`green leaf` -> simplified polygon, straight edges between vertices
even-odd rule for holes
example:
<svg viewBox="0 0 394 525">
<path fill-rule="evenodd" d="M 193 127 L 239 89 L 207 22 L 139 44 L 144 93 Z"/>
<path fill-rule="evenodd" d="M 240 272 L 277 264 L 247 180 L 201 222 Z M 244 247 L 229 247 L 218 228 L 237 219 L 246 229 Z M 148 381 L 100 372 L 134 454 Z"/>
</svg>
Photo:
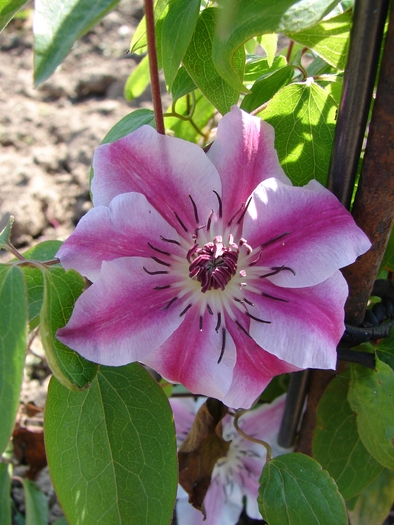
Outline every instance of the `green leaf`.
<svg viewBox="0 0 394 525">
<path fill-rule="evenodd" d="M 8 220 L 8 223 L 0 233 L 0 249 L 6 249 L 8 248 L 8 244 L 10 240 L 11 231 L 14 220 L 14 216 L 11 215 Z"/>
<path fill-rule="evenodd" d="M 41 269 L 28 266 L 21 266 L 24 275 L 27 288 L 27 296 L 28 302 L 30 331 L 37 326 L 39 321 L 39 316 L 43 301 L 44 289 L 44 284 Z M 53 259 L 62 244 L 60 241 L 45 241 L 26 251 L 22 254 L 27 260 L 36 261 L 47 261 Z"/>
<path fill-rule="evenodd" d="M 25 478 L 22 482 L 25 494 L 26 512 L 26 525 L 46 525 L 48 522 L 48 504 L 45 496 L 34 482 Z"/>
<path fill-rule="evenodd" d="M 195 90 L 197 87 L 183 65 L 179 69 L 177 74 L 172 85 L 171 92 L 174 102 L 189 93 Z"/>
<path fill-rule="evenodd" d="M 242 102 L 240 107 L 246 111 L 251 112 L 271 99 L 278 91 L 292 80 L 294 73 L 294 68 L 291 66 L 285 66 L 260 80 L 255 82 L 251 89 L 251 94 L 245 96 L 244 100 Z"/>
<path fill-rule="evenodd" d="M 146 22 L 145 15 L 141 20 L 136 30 L 133 35 L 130 46 L 130 52 L 134 53 L 138 51 L 145 51 L 147 47 Z M 156 45 L 158 53 L 161 47 L 159 44 L 161 40 L 157 38 L 158 36 L 158 25 L 162 25 L 163 21 L 168 9 L 168 4 L 170 0 L 156 0 L 154 8 L 154 15 L 156 35 Z"/>
<path fill-rule="evenodd" d="M 51 475 L 57 494 L 70 525 L 107 525 L 111 524 L 168 525 L 171 519 L 177 486 L 177 464 L 175 432 L 172 414 L 167 398 L 159 385 L 139 364 L 134 363 L 126 366 L 115 368 L 101 367 L 90 388 L 82 392 L 72 392 L 65 389 L 55 378 L 50 381 L 44 424 L 45 443 Z"/>
<path fill-rule="evenodd" d="M 346 11 L 338 16 L 322 21 L 314 26 L 297 33 L 288 32 L 284 33 L 291 39 L 311 49 L 328 63 L 337 69 L 344 70 L 346 65 L 349 43 L 351 24 L 352 26 L 352 15 L 351 11 Z"/>
<path fill-rule="evenodd" d="M 374 458 L 387 468 L 394 469 L 394 420 L 393 416 L 394 410 L 394 373 L 390 366 L 376 358 L 376 367 L 374 371 L 359 365 L 351 365 L 351 379 L 348 397 L 349 403 L 357 415 L 357 426 L 360 437 L 365 447 Z"/>
<path fill-rule="evenodd" d="M 314 433 L 313 444 L 313 456 L 329 473 L 334 478 L 343 497 L 347 500 L 362 492 L 381 471 L 382 467 L 369 453 L 361 442 L 357 429 L 356 417 L 347 400 L 350 370 L 346 370 L 331 381 L 319 403 L 317 413 L 317 421 Z"/>
<path fill-rule="evenodd" d="M 337 4 L 339 0 L 274 0 L 250 0 L 246 1 L 230 0 L 221 0 L 222 8 L 218 25 L 213 40 L 212 58 L 218 73 L 235 89 L 242 92 L 243 88 L 242 79 L 233 60 L 238 49 L 248 40 L 254 36 L 270 33 L 298 32 L 319 22 Z"/>
<path fill-rule="evenodd" d="M 83 35 L 118 4 L 119 0 L 98 0 L 94 2 L 90 0 L 36 0 L 35 5 L 34 28 L 34 76 L 35 84 L 38 85 L 49 77 L 70 51 L 75 41 Z"/>
<path fill-rule="evenodd" d="M 295 185 L 303 185 L 314 178 L 326 186 L 335 126 L 335 116 L 337 107 L 334 101 L 325 90 L 309 79 L 307 82 L 294 84 L 284 87 L 272 98 L 267 107 L 259 116 L 274 126 L 276 137 L 276 146 L 282 167 Z"/>
<path fill-rule="evenodd" d="M 384 468 L 380 475 L 358 496 L 357 501 L 353 509 L 349 511 L 351 525 L 382 525 L 390 511 L 394 500 L 394 472 Z"/>
<path fill-rule="evenodd" d="M 380 360 L 388 365 L 394 370 L 394 328 L 391 328 L 389 335 L 389 337 L 381 340 L 379 342 L 375 347 L 376 355 Z"/>
<path fill-rule="evenodd" d="M 84 280 L 78 273 L 72 270 L 66 272 L 63 268 L 43 269 L 44 287 L 44 299 L 40 315 L 40 331 L 42 343 L 45 350 L 48 363 L 53 373 L 64 386 L 73 390 L 87 387 L 96 375 L 98 366 L 86 360 L 78 354 L 60 342 L 56 337 L 56 331 L 65 325 L 69 319 L 75 302 L 84 289 Z"/>
<path fill-rule="evenodd" d="M 272 66 L 277 51 L 278 37 L 277 32 L 272 34 L 267 34 L 261 35 L 258 39 L 258 41 L 267 54 L 267 58 L 269 66 Z"/>
<path fill-rule="evenodd" d="M 259 56 L 254 55 L 248 57 L 245 66 L 244 80 L 248 83 L 258 80 L 272 73 L 281 68 L 287 66 L 287 61 L 285 57 L 280 55 L 280 56 L 275 57 L 271 65 L 269 63 L 267 58 L 262 58 Z"/>
<path fill-rule="evenodd" d="M 9 22 L 23 5 L 27 4 L 27 0 L 0 0 L 0 33 L 4 29 Z"/>
<path fill-rule="evenodd" d="M 292 453 L 278 456 L 265 464 L 260 481 L 258 503 L 260 512 L 269 525 L 344 525 L 348 523 L 344 501 L 338 490 L 334 481 L 321 467 L 314 459 L 299 453 Z"/>
<path fill-rule="evenodd" d="M 8 471 L 9 466 L 4 463 L 0 463 L 0 523 L 3 525 L 11 525 L 11 498 L 10 494 L 11 486 L 11 482 L 10 477 Z"/>
<path fill-rule="evenodd" d="M 394 272 L 394 228 L 392 228 L 391 234 L 389 238 L 388 244 L 385 251 L 381 265 L 380 271 L 386 269 L 392 272 Z"/>
<path fill-rule="evenodd" d="M 140 96 L 145 91 L 148 86 L 150 81 L 149 58 L 147 54 L 141 61 L 128 78 L 125 84 L 124 91 L 124 97 L 127 101 L 131 101 Z"/>
<path fill-rule="evenodd" d="M 145 125 L 149 125 L 155 128 L 155 118 L 153 110 L 141 108 L 143 109 L 138 109 L 127 115 L 114 125 L 105 136 L 101 143 L 102 144 L 107 143 L 111 143 L 123 137 Z"/>
<path fill-rule="evenodd" d="M 198 19 L 200 7 L 200 0 L 172 0 L 169 5 L 169 8 L 163 22 L 161 43 L 162 49 L 162 63 L 166 82 L 169 90 L 171 90 L 172 84 L 177 74 L 178 69 L 189 45 Z"/>
<path fill-rule="evenodd" d="M 208 8 L 202 11 L 198 19 L 193 37 L 184 57 L 183 62 L 190 76 L 207 99 L 223 114 L 227 113 L 233 105 L 238 102 L 239 94 L 239 90 L 234 88 L 220 76 L 215 68 L 212 58 L 212 43 L 213 35 L 216 25 L 216 19 L 218 12 L 218 8 Z M 245 58 L 245 54 L 243 48 L 235 53 L 234 58 L 234 66 L 239 77 L 243 78 L 243 73 Z M 242 91 L 246 91 L 242 85 Z"/>
<path fill-rule="evenodd" d="M 203 95 L 198 89 L 190 97 L 191 101 L 186 97 L 179 99 L 176 104 L 176 112 L 181 115 L 185 116 L 189 115 L 191 107 L 194 101 L 195 109 L 191 120 L 183 120 L 175 116 L 171 117 L 165 117 L 165 128 L 172 131 L 175 136 L 191 142 L 197 143 L 198 141 L 207 142 L 209 133 L 206 129 L 206 126 L 213 117 L 215 113 L 215 109 L 212 105 Z"/>
<path fill-rule="evenodd" d="M 5 449 L 12 432 L 19 403 L 19 397 L 22 380 L 26 347 L 27 302 L 26 297 L 26 289 L 22 272 L 18 267 L 0 265 L 0 399 L 1 413 L 0 436 L 0 455 Z"/>
</svg>

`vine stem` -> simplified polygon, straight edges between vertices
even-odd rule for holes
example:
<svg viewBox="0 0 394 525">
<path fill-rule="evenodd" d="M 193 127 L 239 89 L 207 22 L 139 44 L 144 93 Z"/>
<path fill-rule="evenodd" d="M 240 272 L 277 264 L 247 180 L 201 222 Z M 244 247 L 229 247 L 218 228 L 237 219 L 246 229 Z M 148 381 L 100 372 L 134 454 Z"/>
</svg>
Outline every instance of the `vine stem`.
<svg viewBox="0 0 394 525">
<path fill-rule="evenodd" d="M 238 412 L 237 411 L 234 417 L 234 426 L 238 433 L 247 440 L 261 445 L 266 449 L 266 462 L 270 461 L 272 457 L 272 450 L 270 445 L 266 442 L 248 435 L 239 427 L 238 420 L 246 411 L 242 410 Z"/>
<path fill-rule="evenodd" d="M 148 50 L 151 85 L 152 98 L 156 123 L 157 132 L 164 135 L 165 131 L 161 98 L 159 77 L 157 57 L 154 19 L 153 0 L 144 0 L 146 23 Z"/>
</svg>

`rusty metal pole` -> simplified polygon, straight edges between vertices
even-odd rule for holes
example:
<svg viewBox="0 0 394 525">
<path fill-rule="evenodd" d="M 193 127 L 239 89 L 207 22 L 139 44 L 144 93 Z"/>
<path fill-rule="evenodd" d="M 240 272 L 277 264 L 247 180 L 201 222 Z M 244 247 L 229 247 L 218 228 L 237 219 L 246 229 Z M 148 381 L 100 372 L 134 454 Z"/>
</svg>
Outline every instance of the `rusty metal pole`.
<svg viewBox="0 0 394 525">
<path fill-rule="evenodd" d="M 383 33 L 384 25 L 387 15 L 389 0 L 355 0 L 354 16 L 340 108 L 339 110 L 330 169 L 328 186 L 345 206 L 349 208 L 359 161 L 376 74 Z M 308 404 L 298 442 L 298 450 L 311 455 L 312 432 L 315 426 L 317 405 L 327 385 L 336 372 L 319 370 L 314 372 L 308 371 L 303 372 L 304 376 L 291 384 L 288 396 L 296 407 L 302 406 L 306 393 L 306 386 L 310 377 Z M 364 296 L 368 294 L 360 310 L 362 316 L 377 271 L 375 262 L 368 270 L 371 287 L 366 290 L 364 275 L 355 270 L 354 275 L 354 285 L 350 285 L 350 301 L 363 290 Z M 289 447 L 294 443 L 296 425 L 290 414 L 283 419 L 279 437 L 279 444 Z M 371 205 L 371 198 L 367 204 L 357 195 L 358 207 L 362 210 Z M 375 202 L 375 206 L 384 211 L 387 202 L 384 198 Z M 389 61 L 390 41 L 388 36 L 384 61 Z M 374 240 L 357 217 L 356 223 Z M 353 322 L 353 316 L 349 317 L 350 307 L 346 307 L 348 322 Z M 371 123 L 371 128 L 379 125 L 377 116 Z M 365 166 L 359 188 L 365 185 L 364 180 Z M 387 75 L 394 81 L 393 73 L 388 70 Z M 390 29 L 394 31 L 394 21 L 390 21 Z M 373 134 L 368 143 L 372 149 Z M 382 99 L 388 95 L 382 93 Z M 371 228 L 380 228 L 376 224 Z M 391 100 L 391 107 L 394 108 L 394 104 Z M 393 38 L 390 46 L 394 45 Z M 368 188 L 364 192 L 369 193 Z"/>
</svg>

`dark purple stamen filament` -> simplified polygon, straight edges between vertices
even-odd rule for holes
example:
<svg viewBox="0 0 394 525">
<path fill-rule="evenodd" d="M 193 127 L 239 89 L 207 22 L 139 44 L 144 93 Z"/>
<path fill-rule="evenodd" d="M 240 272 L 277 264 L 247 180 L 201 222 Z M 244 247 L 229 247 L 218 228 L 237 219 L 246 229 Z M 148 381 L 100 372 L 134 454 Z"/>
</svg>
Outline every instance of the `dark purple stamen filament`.
<svg viewBox="0 0 394 525">
<path fill-rule="evenodd" d="M 262 244 L 261 247 L 264 248 L 277 241 L 290 234 L 290 232 L 286 232 L 282 234 Z"/>
<path fill-rule="evenodd" d="M 240 324 L 238 320 L 234 321 L 241 330 L 243 332 L 250 338 L 252 338 L 247 330 Z"/>
<path fill-rule="evenodd" d="M 172 286 L 168 284 L 168 285 L 157 286 L 152 289 L 156 290 L 162 290 L 167 289 L 171 287 Z"/>
<path fill-rule="evenodd" d="M 222 200 L 218 193 L 214 190 L 213 191 L 215 194 L 218 200 L 219 206 L 219 210 L 218 212 L 219 218 L 222 218 Z"/>
<path fill-rule="evenodd" d="M 169 272 L 164 270 L 160 271 L 153 271 L 153 272 L 148 270 L 144 267 L 143 266 L 143 270 L 150 275 L 161 275 L 168 274 Z"/>
<path fill-rule="evenodd" d="M 169 263 L 165 263 L 167 262 L 162 261 L 156 257 L 155 256 L 151 256 L 151 260 L 152 259 L 157 262 L 157 263 L 165 266 L 169 267 L 172 265 Z"/>
<path fill-rule="evenodd" d="M 273 271 L 263 275 L 259 276 L 260 278 L 264 278 L 275 275 L 281 272 L 282 271 L 289 271 L 295 275 L 296 275 L 295 271 L 292 268 L 288 267 L 282 266 L 280 267 L 273 267 L 271 268 Z"/>
<path fill-rule="evenodd" d="M 264 320 L 256 317 L 251 314 L 248 312 L 246 312 L 245 315 L 246 315 L 252 319 L 259 322 L 266 324 L 271 324 L 271 322 L 269 321 Z"/>
<path fill-rule="evenodd" d="M 237 224 L 240 224 L 245 215 L 248 208 L 252 199 L 252 197 L 250 197 L 242 213 L 237 222 Z"/>
<path fill-rule="evenodd" d="M 155 247 L 149 242 L 148 241 L 148 246 L 149 244 L 150 248 L 164 255 L 169 256 L 171 255 L 170 252 L 165 251 Z"/>
<path fill-rule="evenodd" d="M 198 210 L 195 202 L 191 196 L 190 194 L 189 197 L 193 206 L 194 214 L 196 223 L 198 224 L 199 222 Z"/>
<path fill-rule="evenodd" d="M 181 317 L 186 314 L 186 313 L 192 306 L 192 304 L 188 304 L 184 310 L 179 314 L 179 317 Z"/>
<path fill-rule="evenodd" d="M 185 232 L 188 232 L 188 230 L 186 226 L 184 224 L 176 212 L 174 212 L 176 218 L 181 226 Z"/>
<path fill-rule="evenodd" d="M 215 328 L 215 330 L 218 334 L 219 329 L 221 325 L 221 314 L 220 311 L 217 315 L 217 324 Z"/>
<path fill-rule="evenodd" d="M 261 295 L 267 298 L 272 299 L 278 301 L 286 302 L 288 303 L 289 301 L 285 299 L 273 296 L 264 292 L 262 292 Z"/>
<path fill-rule="evenodd" d="M 176 244 L 176 245 L 180 246 L 182 244 L 179 241 L 165 238 L 164 237 L 160 235 L 160 239 L 164 242 Z"/>
<path fill-rule="evenodd" d="M 170 308 L 170 307 L 178 298 L 179 297 L 175 297 L 171 299 L 167 305 L 163 308 L 162 309 L 162 310 L 166 310 Z"/>
<path fill-rule="evenodd" d="M 218 365 L 221 361 L 223 357 L 225 349 L 226 341 L 226 332 L 225 328 L 222 328 L 222 342 L 221 351 L 217 363 Z"/>
</svg>

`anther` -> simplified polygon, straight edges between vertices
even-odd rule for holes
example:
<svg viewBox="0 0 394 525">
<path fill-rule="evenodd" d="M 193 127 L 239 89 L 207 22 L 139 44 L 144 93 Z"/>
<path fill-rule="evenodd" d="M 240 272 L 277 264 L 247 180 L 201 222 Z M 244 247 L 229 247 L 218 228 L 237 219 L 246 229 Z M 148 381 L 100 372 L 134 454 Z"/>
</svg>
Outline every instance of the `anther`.
<svg viewBox="0 0 394 525">
<path fill-rule="evenodd" d="M 215 331 L 218 333 L 219 330 L 221 325 L 221 314 L 220 311 L 217 315 L 217 324 L 215 328 Z"/>
<path fill-rule="evenodd" d="M 200 316 L 199 319 L 199 327 L 200 333 L 203 329 L 203 316 Z"/>
<path fill-rule="evenodd" d="M 245 203 L 242 203 L 240 207 L 236 212 L 230 219 L 227 225 L 228 226 L 230 226 L 232 222 L 235 218 L 244 208 L 245 207 Z"/>
<path fill-rule="evenodd" d="M 162 290 L 167 289 L 171 287 L 172 286 L 168 284 L 168 285 L 157 286 L 152 289 L 156 290 Z"/>
<path fill-rule="evenodd" d="M 212 315 L 213 315 L 213 312 L 210 306 L 209 305 L 208 303 L 206 306 L 209 314 Z"/>
<path fill-rule="evenodd" d="M 222 200 L 218 193 L 214 190 L 213 191 L 217 197 L 219 205 L 219 210 L 218 212 L 219 218 L 222 218 Z"/>
<path fill-rule="evenodd" d="M 159 264 L 169 267 L 172 265 L 168 263 L 167 263 L 163 261 L 162 261 L 156 257 L 155 256 L 151 256 L 151 260 L 152 259 L 158 263 Z"/>
<path fill-rule="evenodd" d="M 154 250 L 164 255 L 170 256 L 172 254 L 168 253 L 170 252 L 164 251 L 155 247 L 149 242 L 148 241 L 148 245 Z"/>
<path fill-rule="evenodd" d="M 273 296 L 269 294 L 262 292 L 261 295 L 267 298 L 279 301 L 288 303 L 289 301 L 285 299 Z"/>
<path fill-rule="evenodd" d="M 261 260 L 262 254 L 264 252 L 260 251 L 256 259 L 254 259 L 251 263 L 250 262 L 248 266 L 250 267 L 255 265 Z"/>
<path fill-rule="evenodd" d="M 246 205 L 242 213 L 237 222 L 238 226 L 244 217 L 249 206 L 252 199 L 252 197 L 250 197 L 246 204 Z"/>
<path fill-rule="evenodd" d="M 225 349 L 226 341 L 226 332 L 225 328 L 222 328 L 222 342 L 221 351 L 217 363 L 218 365 L 221 361 L 223 357 Z"/>
<path fill-rule="evenodd" d="M 250 338 L 252 339 L 251 335 L 249 333 L 238 321 L 237 319 L 235 322 L 237 325 L 241 330 L 243 332 Z"/>
<path fill-rule="evenodd" d="M 188 304 L 186 308 L 179 314 L 179 317 L 181 317 L 186 314 L 186 313 L 192 306 L 192 304 Z"/>
<path fill-rule="evenodd" d="M 160 275 L 167 274 L 170 272 L 166 271 L 152 271 L 154 272 L 147 270 L 144 266 L 143 269 L 147 274 L 152 275 Z"/>
<path fill-rule="evenodd" d="M 271 322 L 270 321 L 266 321 L 261 319 L 254 316 L 248 312 L 246 312 L 245 315 L 246 315 L 252 319 L 259 322 L 266 324 L 271 324 Z"/>
<path fill-rule="evenodd" d="M 214 210 L 211 210 L 211 212 L 208 219 L 206 227 L 208 232 L 209 230 L 210 232 L 210 229 L 212 218 L 214 214 Z"/>
<path fill-rule="evenodd" d="M 265 278 L 271 276 L 276 275 L 282 271 L 289 271 L 295 275 L 296 275 L 295 271 L 289 267 L 281 266 L 283 267 L 273 267 L 271 268 L 273 271 L 263 275 L 259 276 L 261 278 Z"/>
<path fill-rule="evenodd" d="M 198 212 L 196 204 L 190 194 L 189 197 L 193 206 L 194 214 L 196 223 L 198 224 L 199 223 L 199 219 Z"/>
<path fill-rule="evenodd" d="M 165 238 L 161 235 L 160 234 L 160 239 L 164 242 L 176 244 L 176 245 L 181 246 L 181 243 L 179 241 Z"/>
<path fill-rule="evenodd" d="M 261 247 L 264 248 L 277 241 L 290 234 L 290 232 L 286 232 L 262 244 Z"/>
<path fill-rule="evenodd" d="M 184 224 L 176 212 L 174 212 L 176 218 L 181 226 L 185 232 L 188 232 L 188 230 L 186 226 Z"/>
<path fill-rule="evenodd" d="M 162 309 L 162 310 L 166 310 L 170 308 L 170 307 L 178 298 L 179 297 L 175 297 L 171 299 L 167 305 L 163 308 Z"/>
</svg>

